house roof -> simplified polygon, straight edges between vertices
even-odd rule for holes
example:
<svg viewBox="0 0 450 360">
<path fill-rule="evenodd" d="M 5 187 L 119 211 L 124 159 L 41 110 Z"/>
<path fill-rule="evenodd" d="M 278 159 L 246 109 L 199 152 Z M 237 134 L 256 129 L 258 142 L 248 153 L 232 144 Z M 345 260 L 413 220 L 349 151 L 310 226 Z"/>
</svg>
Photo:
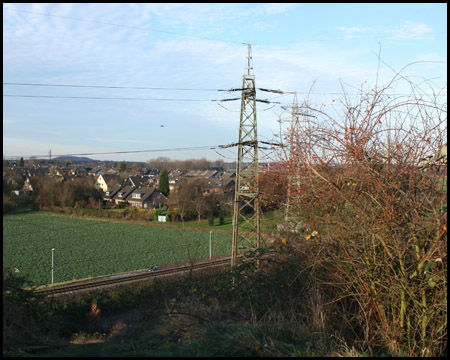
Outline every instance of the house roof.
<svg viewBox="0 0 450 360">
<path fill-rule="evenodd" d="M 219 171 L 213 170 L 191 170 L 185 173 L 186 178 L 187 177 L 198 177 L 209 178 L 217 176 L 218 172 Z"/>
<path fill-rule="evenodd" d="M 135 175 L 133 176 L 129 176 L 126 182 L 133 186 L 137 187 L 141 187 L 147 183 L 148 183 L 148 178 L 141 175 Z"/>
<path fill-rule="evenodd" d="M 169 172 L 168 176 L 169 180 L 176 180 L 182 177 L 183 176 L 183 172 L 180 170 L 174 170 L 170 172 Z"/>
<path fill-rule="evenodd" d="M 113 180 L 115 180 L 120 183 L 120 176 L 115 174 L 102 174 L 98 176 L 100 177 L 101 176 L 107 185 L 109 185 L 108 183 Z M 98 181 L 98 178 L 97 179 Z"/>
<path fill-rule="evenodd" d="M 49 175 L 50 174 L 48 166 L 47 168 L 42 167 L 44 168 L 39 168 L 29 169 L 29 171 L 28 172 L 30 176 L 37 176 L 44 177 Z"/>
<path fill-rule="evenodd" d="M 103 169 L 101 167 L 97 167 L 93 169 L 88 172 L 88 174 L 95 175 L 99 174 L 103 174 Z"/>
<path fill-rule="evenodd" d="M 235 178 L 236 177 L 236 173 L 234 172 L 224 172 L 222 175 L 222 179 L 223 181 L 227 180 L 231 180 Z"/>
<path fill-rule="evenodd" d="M 126 186 L 122 188 L 113 196 L 113 199 L 118 200 L 123 200 L 127 199 L 134 190 L 136 190 L 136 188 L 132 186 Z M 118 196 L 121 194 L 123 194 L 122 196 Z"/>
<path fill-rule="evenodd" d="M 102 197 L 105 199 L 112 199 L 122 187 L 120 184 L 115 184 L 113 185 L 108 187 L 107 191 L 110 191 L 110 194 L 108 195 L 107 196 L 105 191 L 105 195 Z"/>
<path fill-rule="evenodd" d="M 148 200 L 154 192 L 159 192 L 156 188 L 150 187 L 140 187 L 142 188 L 135 189 L 132 197 L 128 199 L 128 201 L 139 202 L 144 202 Z M 139 198 L 133 198 L 134 194 L 141 194 L 141 197 Z"/>
</svg>

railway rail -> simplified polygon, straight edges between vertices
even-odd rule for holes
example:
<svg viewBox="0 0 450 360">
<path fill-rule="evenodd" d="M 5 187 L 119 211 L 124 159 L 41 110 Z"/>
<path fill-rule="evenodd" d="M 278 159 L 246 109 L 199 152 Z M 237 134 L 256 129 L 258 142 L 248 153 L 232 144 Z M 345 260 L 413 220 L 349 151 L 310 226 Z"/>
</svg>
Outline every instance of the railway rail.
<svg viewBox="0 0 450 360">
<path fill-rule="evenodd" d="M 70 294 L 76 292 L 92 290 L 125 284 L 157 278 L 177 275 L 191 271 L 197 271 L 203 269 L 230 265 L 231 258 L 228 256 L 226 257 L 209 261 L 198 262 L 193 264 L 188 263 L 173 267 L 163 268 L 153 272 L 144 272 L 112 278 L 106 278 L 84 281 L 35 291 L 36 294 L 41 295 L 59 295 Z"/>
</svg>

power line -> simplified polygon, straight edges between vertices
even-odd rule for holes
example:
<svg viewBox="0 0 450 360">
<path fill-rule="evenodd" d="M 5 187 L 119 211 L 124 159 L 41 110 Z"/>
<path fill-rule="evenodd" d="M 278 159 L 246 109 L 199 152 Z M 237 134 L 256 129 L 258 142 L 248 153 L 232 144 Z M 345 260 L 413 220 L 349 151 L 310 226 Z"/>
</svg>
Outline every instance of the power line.
<svg viewBox="0 0 450 360">
<path fill-rule="evenodd" d="M 140 150 L 126 151 L 102 152 L 83 153 L 73 154 L 63 154 L 51 155 L 55 157 L 74 156 L 108 155 L 115 154 L 128 154 L 133 153 L 156 152 L 181 151 L 204 150 L 209 150 L 224 149 L 236 146 L 240 143 L 231 143 L 233 144 L 221 145 L 200 146 L 192 147 L 173 148 L 159 149 Z M 36 155 L 4 156 L 4 158 L 10 158 L 14 159 L 22 157 L 25 158 L 29 158 L 33 157 L 38 158 L 45 158 L 49 155 Z M 260 143 L 272 145 L 277 146 L 281 145 L 277 143 L 271 143 L 263 141 L 259 141 Z"/>
<path fill-rule="evenodd" d="M 31 86 L 54 87 L 63 87 L 86 88 L 97 88 L 120 89 L 124 89 L 147 90 L 163 90 L 184 91 L 227 91 L 229 90 L 211 89 L 177 88 L 148 87 L 125 86 L 93 85 L 86 85 L 64 84 L 49 84 L 27 83 L 20 83 L 4 82 L 3 85 L 24 86 Z"/>
<path fill-rule="evenodd" d="M 80 99 L 103 100 L 130 100 L 153 101 L 187 101 L 187 102 L 191 101 L 204 102 L 208 101 L 219 102 L 231 101 L 240 100 L 240 98 L 226 99 L 217 100 L 191 99 L 184 99 L 162 98 L 144 98 L 122 97 L 96 97 L 74 96 L 65 96 L 43 95 L 29 95 L 7 94 L 3 94 L 3 97 L 33 98 L 38 98 L 61 99 Z M 271 102 L 268 100 L 256 99 L 257 102 L 262 102 L 268 104 L 272 103 L 277 104 L 281 104 L 278 102 Z"/>
<path fill-rule="evenodd" d="M 115 154 L 123 154 L 136 153 L 151 152 L 174 151 L 181 151 L 200 150 L 204 150 L 209 149 L 213 150 L 220 147 L 225 145 L 214 145 L 212 146 L 207 146 L 189 147 L 179 148 L 157 149 L 144 150 L 124 151 L 106 152 L 94 153 L 90 153 L 68 154 L 52 155 L 53 157 L 74 156 L 100 155 Z M 27 155 L 25 156 L 4 156 L 4 158 L 13 158 L 13 159 L 22 157 L 27 158 L 35 157 L 38 158 L 44 158 L 49 155 Z"/>
<path fill-rule="evenodd" d="M 126 89 L 149 90 L 162 90 L 185 91 L 216 91 L 225 92 L 242 91 L 248 89 L 234 89 L 236 88 L 228 89 L 213 89 L 191 88 L 176 88 L 166 87 L 168 88 L 160 87 L 148 87 L 126 86 L 97 85 L 88 85 L 66 84 L 53 84 L 31 83 L 3 82 L 3 85 L 22 86 L 30 86 L 53 87 L 63 87 L 86 88 L 96 88 L 119 89 Z M 284 95 L 293 94 L 295 92 L 284 92 L 280 90 L 272 90 L 268 89 L 258 88 L 258 90 L 280 94 Z"/>
<path fill-rule="evenodd" d="M 240 42 L 213 38 L 190 35 L 167 31 L 153 29 L 134 26 L 118 24 L 99 21 L 71 17 L 44 13 L 22 10 L 7 8 L 2 8 L 5 10 L 34 14 L 52 17 L 61 18 L 80 21 L 100 24 L 104 25 L 113 26 L 123 27 L 142 30 L 169 34 L 201 39 L 217 41 L 228 43 L 233 43 L 243 45 L 247 45 L 247 43 Z"/>
<path fill-rule="evenodd" d="M 3 94 L 4 97 L 8 97 L 31 98 L 54 98 L 77 99 L 84 99 L 107 100 L 135 100 L 158 101 L 223 101 L 221 100 L 213 100 L 191 99 L 183 99 L 161 98 L 143 98 L 121 97 L 93 97 L 71 96 L 64 96 L 42 95 L 27 95 L 7 94 Z"/>
<path fill-rule="evenodd" d="M 164 98 L 144 98 L 122 97 L 94 97 L 72 96 L 64 96 L 42 95 L 29 95 L 7 94 L 3 94 L 3 97 L 28 98 L 37 98 L 60 99 L 77 99 L 100 100 L 130 100 L 153 101 L 171 101 L 194 102 L 213 102 L 217 103 L 222 102 L 235 101 L 240 100 L 240 98 L 222 99 L 219 100 L 215 99 L 208 100 L 204 99 L 186 99 Z M 269 104 L 284 104 L 287 106 L 291 105 L 291 103 L 283 102 L 278 102 L 270 101 L 266 99 L 257 99 L 254 101 Z M 316 106 L 322 105 L 341 105 L 338 103 L 333 102 L 331 103 L 317 103 Z M 308 105 L 312 106 L 315 104 L 310 104 Z"/>
<path fill-rule="evenodd" d="M 29 83 L 3 82 L 3 85 L 18 86 L 29 86 L 52 87 L 62 87 L 85 88 L 121 89 L 146 90 L 156 90 L 179 91 L 209 91 L 230 92 L 246 90 L 241 88 L 221 89 L 197 88 L 154 87 L 125 86 L 103 85 L 89 85 L 67 84 L 53 84 Z M 337 92 L 300 92 L 276 90 L 260 88 L 257 88 L 257 90 L 274 93 L 281 94 L 280 96 L 292 95 L 292 94 L 296 93 L 300 95 L 321 95 L 325 96 L 330 95 L 337 95 L 359 96 L 364 94 L 359 93 Z M 403 96 L 407 96 L 411 94 L 397 93 L 394 95 Z M 431 93 L 424 93 L 424 95 L 434 95 Z M 233 100 L 237 100 L 241 98 L 231 99 Z"/>
</svg>

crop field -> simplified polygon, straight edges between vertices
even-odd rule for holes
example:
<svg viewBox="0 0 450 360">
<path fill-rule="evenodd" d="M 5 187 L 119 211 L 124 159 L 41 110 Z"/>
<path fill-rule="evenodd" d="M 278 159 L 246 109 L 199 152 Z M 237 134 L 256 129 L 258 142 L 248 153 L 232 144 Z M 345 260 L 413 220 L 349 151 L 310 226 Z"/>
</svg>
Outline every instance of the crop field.
<svg viewBox="0 0 450 360">
<path fill-rule="evenodd" d="M 3 216 L 3 267 L 18 268 L 20 274 L 25 276 L 37 286 L 51 283 L 51 249 L 54 248 L 54 283 L 144 269 L 154 265 L 162 265 L 209 257 L 209 244 L 210 232 L 152 226 L 145 224 L 125 223 L 89 218 L 75 218 L 65 215 L 40 212 L 8 215 Z M 212 232 L 212 256 L 230 254 L 232 234 Z"/>
</svg>

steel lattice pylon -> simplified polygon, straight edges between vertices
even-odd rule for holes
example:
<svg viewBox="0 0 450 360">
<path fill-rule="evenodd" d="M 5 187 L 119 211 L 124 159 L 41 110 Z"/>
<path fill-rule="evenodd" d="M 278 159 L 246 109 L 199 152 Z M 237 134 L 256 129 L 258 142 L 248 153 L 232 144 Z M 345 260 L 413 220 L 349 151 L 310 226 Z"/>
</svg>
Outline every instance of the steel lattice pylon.
<svg viewBox="0 0 450 360">
<path fill-rule="evenodd" d="M 297 94 L 295 91 L 294 98 L 292 108 L 292 114 L 289 142 L 289 152 L 288 159 L 292 162 L 297 163 L 293 160 L 294 156 L 293 147 L 298 144 L 298 131 L 299 127 Z M 291 194 L 291 185 L 293 181 L 294 175 L 287 175 L 287 194 L 286 199 L 287 197 L 285 212 L 285 221 L 287 222 L 289 219 L 290 204 Z M 298 174 L 295 175 L 296 180 L 298 180 Z"/>
<path fill-rule="evenodd" d="M 257 133 L 256 100 L 255 77 L 253 73 L 251 51 L 251 45 L 248 43 L 248 62 L 247 73 L 243 77 L 243 83 L 242 90 L 238 150 L 238 158 L 236 172 L 236 180 L 233 222 L 232 266 L 237 265 L 237 258 L 239 250 L 253 250 L 260 247 L 260 211 L 258 181 L 258 142 Z M 247 223 L 245 230 L 239 231 L 239 220 L 243 220 L 241 224 L 241 228 Z"/>
</svg>

